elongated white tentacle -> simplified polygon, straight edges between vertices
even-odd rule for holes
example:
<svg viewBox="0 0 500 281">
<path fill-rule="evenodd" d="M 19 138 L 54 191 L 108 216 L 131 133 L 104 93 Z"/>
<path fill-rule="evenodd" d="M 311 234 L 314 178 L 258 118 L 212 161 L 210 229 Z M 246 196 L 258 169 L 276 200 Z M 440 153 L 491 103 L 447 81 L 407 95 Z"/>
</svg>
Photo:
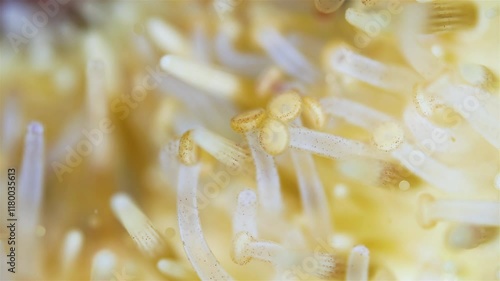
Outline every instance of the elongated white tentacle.
<svg viewBox="0 0 500 281">
<path fill-rule="evenodd" d="M 199 165 L 189 166 L 181 165 L 179 171 L 177 202 L 177 209 L 179 228 L 182 242 L 189 260 L 199 277 L 203 280 L 234 280 L 222 267 L 208 246 L 204 237 L 200 220 L 196 194 L 200 170 L 201 166 Z"/>
</svg>

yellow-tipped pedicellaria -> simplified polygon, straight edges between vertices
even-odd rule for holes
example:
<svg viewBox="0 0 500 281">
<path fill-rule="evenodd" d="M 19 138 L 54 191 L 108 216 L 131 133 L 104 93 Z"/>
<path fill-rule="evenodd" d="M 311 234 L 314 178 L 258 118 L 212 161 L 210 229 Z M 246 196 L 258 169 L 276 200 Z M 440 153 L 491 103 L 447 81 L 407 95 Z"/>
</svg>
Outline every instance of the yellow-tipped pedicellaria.
<svg viewBox="0 0 500 281">
<path fill-rule="evenodd" d="M 264 120 L 266 116 L 266 111 L 260 108 L 259 109 L 251 110 L 240 114 L 236 116 L 231 119 L 231 128 L 235 131 L 239 133 L 245 133 L 257 128 Z"/>
<path fill-rule="evenodd" d="M 259 142 L 262 147 L 265 151 L 271 155 L 277 155 L 283 152 L 289 145 L 290 137 L 288 130 L 288 125 L 280 120 L 272 118 L 267 118 L 263 123 L 261 128 L 259 130 Z"/>
<path fill-rule="evenodd" d="M 339 9 L 345 1 L 346 0 L 314 0 L 315 7 L 321 12 L 324 13 L 332 13 Z"/>
<path fill-rule="evenodd" d="M 324 111 L 320 103 L 317 99 L 310 97 L 302 97 L 302 116 L 304 120 L 305 125 L 311 128 L 316 129 L 320 129 L 325 125 L 326 117 Z"/>
<path fill-rule="evenodd" d="M 255 241 L 255 239 L 249 234 L 245 232 L 240 232 L 235 235 L 235 237 L 233 241 L 233 247 L 231 253 L 231 257 L 234 262 L 240 265 L 244 265 L 249 262 L 252 258 L 252 256 L 250 252 L 248 247 L 250 243 Z"/>
<path fill-rule="evenodd" d="M 198 162 L 199 158 L 198 153 L 199 155 L 199 149 L 192 137 L 192 130 L 188 131 L 182 135 L 179 141 L 179 149 L 178 153 L 179 159 L 180 160 L 182 164 L 190 166 L 195 164 Z"/>
<path fill-rule="evenodd" d="M 287 125 L 278 120 L 267 121 L 271 118 L 266 118 L 266 111 L 263 109 L 256 109 L 239 114 L 231 119 L 231 127 L 237 132 L 244 133 L 245 138 L 248 143 L 255 166 L 256 172 L 256 179 L 260 208 L 280 217 L 282 211 L 283 205 L 278 172 L 272 155 L 264 149 L 264 143 L 272 153 L 279 152 L 285 149 L 283 142 L 283 135 Z M 273 137 L 280 138 L 278 144 L 271 143 Z M 267 123 L 265 131 L 263 129 L 263 122 Z M 277 134 L 274 131 L 276 125 L 278 127 Z M 274 124 L 271 129 L 270 124 Z"/>
<path fill-rule="evenodd" d="M 294 90 L 290 90 L 273 98 L 267 105 L 267 111 L 270 117 L 286 122 L 293 120 L 300 114 L 301 110 L 302 103 L 300 95 Z"/>
</svg>

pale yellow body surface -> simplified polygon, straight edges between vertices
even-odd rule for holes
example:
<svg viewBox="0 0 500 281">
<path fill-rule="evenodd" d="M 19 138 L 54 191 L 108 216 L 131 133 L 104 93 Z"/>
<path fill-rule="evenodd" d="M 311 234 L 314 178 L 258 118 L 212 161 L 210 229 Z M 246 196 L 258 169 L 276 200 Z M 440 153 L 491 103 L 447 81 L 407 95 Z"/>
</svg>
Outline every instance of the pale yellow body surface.
<svg viewBox="0 0 500 281">
<path fill-rule="evenodd" d="M 486 280 L 500 280 L 500 93 L 500 1 L 404 0 L 208 0 L 86 1 L 82 0 L 0 1 L 0 280 L 371 280 Z M 7 227 L 13 217 L 17 218 L 15 230 Z"/>
</svg>

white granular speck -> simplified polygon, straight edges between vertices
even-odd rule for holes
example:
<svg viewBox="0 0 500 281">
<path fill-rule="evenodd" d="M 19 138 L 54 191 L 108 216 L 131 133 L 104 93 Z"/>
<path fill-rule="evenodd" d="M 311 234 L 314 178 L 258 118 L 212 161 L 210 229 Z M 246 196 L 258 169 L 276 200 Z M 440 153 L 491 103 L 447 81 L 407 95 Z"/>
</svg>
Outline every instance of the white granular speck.
<svg viewBox="0 0 500 281">
<path fill-rule="evenodd" d="M 349 191 L 347 186 L 343 184 L 338 184 L 334 186 L 333 191 L 335 197 L 338 198 L 346 198 L 348 195 Z"/>
<path fill-rule="evenodd" d="M 330 239 L 330 244 L 333 248 L 343 250 L 347 250 L 353 247 L 354 243 L 353 238 L 350 236 L 346 234 L 334 234 Z"/>
<path fill-rule="evenodd" d="M 404 180 L 402 180 L 401 182 L 400 180 L 399 187 L 402 190 L 408 190 L 410 187 L 410 183 L 408 181 Z"/>
</svg>

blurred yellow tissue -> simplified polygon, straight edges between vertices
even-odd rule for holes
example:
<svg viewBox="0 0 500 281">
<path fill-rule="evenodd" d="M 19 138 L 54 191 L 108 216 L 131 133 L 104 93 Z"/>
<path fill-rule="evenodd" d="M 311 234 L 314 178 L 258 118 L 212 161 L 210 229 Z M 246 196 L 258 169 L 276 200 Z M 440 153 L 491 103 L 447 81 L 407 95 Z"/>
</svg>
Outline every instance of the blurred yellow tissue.
<svg viewBox="0 0 500 281">
<path fill-rule="evenodd" d="M 105 281 L 207 280 L 492 281 L 500 279 L 500 0 L 0 0 L 0 281 L 100 280 Z"/>
</svg>

